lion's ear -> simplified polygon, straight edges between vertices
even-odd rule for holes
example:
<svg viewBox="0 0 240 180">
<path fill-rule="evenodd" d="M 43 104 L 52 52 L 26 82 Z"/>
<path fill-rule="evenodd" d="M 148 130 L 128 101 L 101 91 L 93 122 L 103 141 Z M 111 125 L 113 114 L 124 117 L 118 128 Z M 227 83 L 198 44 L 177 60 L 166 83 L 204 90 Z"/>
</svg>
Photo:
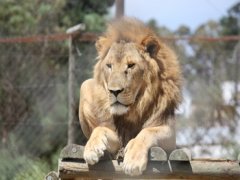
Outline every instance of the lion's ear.
<svg viewBox="0 0 240 180">
<path fill-rule="evenodd" d="M 145 38 L 142 42 L 143 47 L 144 45 L 145 51 L 149 53 L 150 57 L 155 58 L 160 48 L 158 41 L 153 37 L 149 37 Z"/>
</svg>

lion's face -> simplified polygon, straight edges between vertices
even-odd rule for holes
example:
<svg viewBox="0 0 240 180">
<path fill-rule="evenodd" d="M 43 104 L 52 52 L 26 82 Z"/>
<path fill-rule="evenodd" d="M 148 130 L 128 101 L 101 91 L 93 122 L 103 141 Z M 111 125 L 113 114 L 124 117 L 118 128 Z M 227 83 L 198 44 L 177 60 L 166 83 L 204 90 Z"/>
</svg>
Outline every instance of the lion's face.
<svg viewBox="0 0 240 180">
<path fill-rule="evenodd" d="M 181 98 L 180 92 L 181 80 L 181 73 L 178 62 L 175 55 L 168 46 L 163 43 L 153 32 L 142 23 L 136 20 L 127 19 L 124 21 L 116 22 L 109 26 L 107 32 L 102 36 L 100 36 L 96 43 L 96 47 L 98 54 L 98 61 L 94 68 L 94 80 L 105 90 L 101 97 L 101 105 L 106 111 L 110 110 L 111 115 L 124 115 L 125 119 L 137 122 L 141 118 L 151 116 L 151 113 L 159 112 L 160 116 L 172 115 Z"/>
<path fill-rule="evenodd" d="M 139 53 L 134 43 L 129 43 L 122 42 L 118 43 L 114 43 L 109 50 L 102 62 L 102 67 L 104 75 L 106 92 L 108 93 L 108 97 L 110 109 L 111 114 L 121 115 L 127 113 L 131 105 L 133 105 L 140 90 L 143 85 L 142 77 L 144 72 L 144 63 L 143 59 Z"/>
</svg>

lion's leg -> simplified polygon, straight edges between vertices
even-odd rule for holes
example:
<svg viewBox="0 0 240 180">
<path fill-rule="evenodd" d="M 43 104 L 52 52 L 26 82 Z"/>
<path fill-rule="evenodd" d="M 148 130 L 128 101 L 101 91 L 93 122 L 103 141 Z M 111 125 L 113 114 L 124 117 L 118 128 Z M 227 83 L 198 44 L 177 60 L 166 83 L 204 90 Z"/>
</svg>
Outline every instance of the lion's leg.
<svg viewBox="0 0 240 180">
<path fill-rule="evenodd" d="M 138 135 L 128 143 L 125 149 L 125 153 L 123 165 L 123 168 L 126 174 L 133 175 L 140 175 L 146 168 L 148 159 L 148 152 L 151 147 L 155 146 L 159 146 L 161 147 L 168 152 L 169 152 L 175 149 L 176 145 L 175 126 L 175 122 L 172 122 L 172 124 L 146 128 L 142 129 Z"/>
<path fill-rule="evenodd" d="M 84 154 L 84 158 L 87 163 L 92 165 L 98 162 L 100 157 L 104 155 L 104 151 L 106 150 L 110 152 L 110 153 L 114 153 L 119 149 L 120 145 L 119 139 L 116 133 L 110 129 L 106 127 L 103 127 L 99 126 L 94 129 L 85 147 Z"/>
<path fill-rule="evenodd" d="M 84 134 L 87 138 L 89 138 L 92 131 L 97 124 L 98 124 L 97 120 L 98 119 L 94 117 L 92 111 L 92 106 L 93 100 L 92 98 L 94 94 L 93 92 L 94 88 L 94 80 L 92 79 L 88 79 L 82 83 L 80 90 L 80 94 L 79 113 L 79 117 L 81 128 Z"/>
<path fill-rule="evenodd" d="M 105 150 L 110 151 L 108 152 L 114 153 L 118 150 L 120 145 L 119 140 L 117 134 L 113 131 L 114 127 L 112 127 L 111 121 L 105 121 L 105 122 L 104 126 L 101 126 L 102 124 L 99 120 L 95 115 L 94 108 L 95 102 L 97 97 L 96 92 L 97 90 L 99 94 L 100 89 L 99 88 L 95 89 L 96 85 L 93 79 L 89 79 L 82 84 L 80 92 L 80 101 L 79 114 L 81 127 L 84 134 L 89 139 L 85 147 L 84 154 L 84 158 L 88 164 L 94 164 L 99 161 L 99 157 L 103 156 Z"/>
</svg>

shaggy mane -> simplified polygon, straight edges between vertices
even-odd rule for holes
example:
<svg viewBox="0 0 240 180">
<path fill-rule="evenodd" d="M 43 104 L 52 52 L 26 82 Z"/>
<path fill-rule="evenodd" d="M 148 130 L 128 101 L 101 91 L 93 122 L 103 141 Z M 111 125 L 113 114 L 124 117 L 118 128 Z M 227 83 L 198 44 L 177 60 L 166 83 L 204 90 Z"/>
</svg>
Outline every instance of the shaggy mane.
<svg viewBox="0 0 240 180">
<path fill-rule="evenodd" d="M 114 42 L 121 42 L 119 41 L 132 42 L 137 44 L 141 44 L 145 38 L 151 36 L 155 35 L 153 31 L 143 23 L 140 21 L 134 18 L 123 17 L 122 19 L 113 21 L 112 22 L 108 24 L 107 30 L 105 34 L 99 38 L 96 44 L 97 51 L 101 50 L 101 54 L 104 56 L 106 52 L 111 46 Z M 104 46 L 101 45 L 104 44 Z"/>
<path fill-rule="evenodd" d="M 128 124 L 118 120 L 116 125 L 119 130 L 124 132 L 119 132 L 119 135 L 126 136 L 125 130 L 135 127 L 135 129 L 140 129 L 143 127 L 160 125 L 166 123 L 168 119 L 174 116 L 174 112 L 181 100 L 181 73 L 178 61 L 173 51 L 165 45 L 155 33 L 148 27 L 138 20 L 133 18 L 123 18 L 120 20 L 110 23 L 105 34 L 98 39 L 96 46 L 98 52 L 99 58 L 94 70 L 94 78 L 103 85 L 104 79 L 101 68 L 100 67 L 101 61 L 104 57 L 113 43 L 117 43 L 122 41 L 135 43 L 141 56 L 146 60 L 147 64 L 143 77 L 143 81 L 145 81 L 145 86 L 140 97 L 137 100 L 135 108 L 127 116 L 132 121 Z M 128 136 L 125 141 L 135 135 L 127 135 Z M 131 83 L 137 83 L 136 81 Z"/>
</svg>

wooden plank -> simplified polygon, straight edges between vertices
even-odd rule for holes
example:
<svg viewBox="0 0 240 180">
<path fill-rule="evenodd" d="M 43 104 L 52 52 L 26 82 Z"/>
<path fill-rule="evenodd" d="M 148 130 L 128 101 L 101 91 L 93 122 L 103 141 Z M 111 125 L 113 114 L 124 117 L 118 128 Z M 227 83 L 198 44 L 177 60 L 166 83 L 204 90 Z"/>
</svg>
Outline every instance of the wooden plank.
<svg viewBox="0 0 240 180">
<path fill-rule="evenodd" d="M 190 160 L 193 173 L 204 174 L 227 174 L 231 175 L 235 174 L 240 176 L 240 166 L 238 161 L 228 160 L 194 160 L 192 161 L 191 162 Z"/>
<path fill-rule="evenodd" d="M 176 149 L 172 152 L 171 153 L 169 157 L 169 160 L 180 161 L 190 161 L 191 159 L 191 153 L 189 149 L 185 148 L 181 149 Z"/>
<path fill-rule="evenodd" d="M 141 176 L 133 177 L 124 174 L 121 166 L 123 157 L 120 161 L 119 160 L 110 160 L 110 155 L 106 153 L 104 158 L 101 159 L 100 162 L 93 166 L 86 164 L 84 160 L 82 155 L 84 148 L 83 146 L 75 145 L 69 145 L 63 149 L 60 156 L 58 174 L 61 179 L 82 179 L 89 178 L 102 179 L 100 178 L 107 179 L 123 178 L 130 179 L 128 178 L 145 179 L 169 179 L 173 178 L 180 179 L 198 178 L 205 179 L 217 179 L 221 178 L 228 179 L 240 179 L 240 170 L 239 161 L 225 160 L 194 159 L 192 161 L 190 151 L 187 149 L 178 149 L 174 151 L 170 155 L 168 160 L 167 155 L 165 151 L 158 147 L 151 148 L 149 152 L 149 160 L 146 171 Z"/>
<path fill-rule="evenodd" d="M 57 177 L 59 177 L 57 172 L 53 171 L 49 172 L 45 178 L 45 180 L 58 180 L 59 178 Z"/>
<path fill-rule="evenodd" d="M 105 178 L 109 179 L 114 178 L 129 178 L 130 176 L 125 175 L 122 170 L 121 163 L 120 164 L 115 160 L 111 161 L 101 161 L 97 164 L 93 166 L 83 163 L 63 162 L 59 162 L 59 166 L 60 178 L 64 179 L 65 178 L 74 178 L 78 177 L 85 178 Z M 154 172 L 155 174 L 161 172 L 166 172 L 170 173 L 169 168 L 168 170 L 167 162 L 160 162 L 154 161 L 148 168 L 147 172 Z M 154 174 L 145 173 L 141 178 L 146 177 L 144 178 L 154 177 Z"/>
<path fill-rule="evenodd" d="M 142 179 L 151 178 L 163 178 L 172 177 L 176 178 L 180 177 L 184 178 L 191 177 L 218 177 L 224 178 L 222 177 L 229 178 L 240 178 L 240 169 L 238 161 L 215 161 L 193 160 L 188 162 L 184 161 L 171 161 L 171 164 L 167 161 L 150 161 L 148 164 L 147 169 L 144 174 L 137 177 Z M 122 170 L 121 165 L 115 160 L 111 161 L 101 161 L 97 164 L 93 166 L 90 166 L 83 162 L 75 162 L 59 161 L 59 177 L 63 179 L 68 178 L 75 178 L 79 177 L 84 178 L 130 178 L 130 176 L 125 175 Z M 135 176 L 131 178 L 136 178 Z"/>
<path fill-rule="evenodd" d="M 197 180 L 195 179 L 202 180 L 239 180 L 239 176 L 233 175 L 220 175 L 222 176 L 216 175 L 204 175 L 186 174 L 170 174 L 168 175 L 164 174 L 160 174 L 162 175 L 154 176 L 156 175 L 150 176 L 152 175 L 145 175 L 133 177 L 125 176 L 108 176 L 108 177 L 99 175 L 101 176 L 79 177 L 69 176 L 65 178 L 60 178 L 63 180 L 77 180 L 94 179 L 125 179 L 123 180 L 132 179 L 190 179 Z"/>
<path fill-rule="evenodd" d="M 78 119 L 76 115 L 76 108 L 78 108 L 77 105 L 76 99 L 77 99 L 75 90 L 76 84 L 76 77 L 75 73 L 76 65 L 76 60 L 75 55 L 76 47 L 75 42 L 83 30 L 85 30 L 85 25 L 83 24 L 79 24 L 77 25 L 72 27 L 68 29 L 66 33 L 71 35 L 70 37 L 69 35 L 69 40 L 68 44 L 69 48 L 69 53 L 68 66 L 69 64 L 68 71 L 68 144 L 71 144 L 76 142 L 76 130 L 77 132 L 76 126 L 76 122 L 78 122 Z"/>
<path fill-rule="evenodd" d="M 82 146 L 74 144 L 70 144 L 68 145 L 62 149 L 61 153 L 60 154 L 60 159 L 69 158 L 83 159 L 83 156 L 84 146 Z"/>
<path fill-rule="evenodd" d="M 152 161 L 167 161 L 167 154 L 162 148 L 158 147 L 152 147 L 149 152 L 149 159 Z"/>
<path fill-rule="evenodd" d="M 83 159 L 83 156 L 84 146 L 79 145 L 75 144 L 70 144 L 63 148 L 60 154 L 60 159 L 70 159 L 74 158 L 79 159 Z M 149 152 L 149 159 L 153 161 L 166 161 L 167 159 L 167 153 L 160 147 L 152 147 Z M 121 150 L 117 155 L 115 159 L 120 159 L 121 161 L 124 157 L 124 151 L 122 148 Z M 103 160 L 108 160 L 112 159 L 110 157 L 111 155 L 107 152 L 106 151 L 104 157 L 100 158 Z"/>
</svg>

